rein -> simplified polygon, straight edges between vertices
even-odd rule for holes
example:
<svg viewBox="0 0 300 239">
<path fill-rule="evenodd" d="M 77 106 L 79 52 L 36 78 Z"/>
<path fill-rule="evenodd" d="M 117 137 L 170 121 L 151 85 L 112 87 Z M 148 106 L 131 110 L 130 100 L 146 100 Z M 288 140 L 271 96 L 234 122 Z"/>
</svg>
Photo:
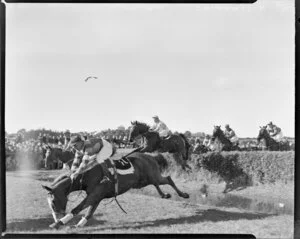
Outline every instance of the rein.
<svg viewBox="0 0 300 239">
<path fill-rule="evenodd" d="M 116 167 L 114 163 L 112 164 L 113 166 L 114 173 L 115 189 L 115 194 L 114 198 L 117 204 L 122 211 L 126 214 L 128 213 L 122 208 L 122 207 L 118 201 L 117 199 L 118 191 L 118 176 Z M 132 154 L 141 150 L 144 147 L 140 147 L 136 149 L 122 157 L 122 158 L 127 157 Z"/>
</svg>

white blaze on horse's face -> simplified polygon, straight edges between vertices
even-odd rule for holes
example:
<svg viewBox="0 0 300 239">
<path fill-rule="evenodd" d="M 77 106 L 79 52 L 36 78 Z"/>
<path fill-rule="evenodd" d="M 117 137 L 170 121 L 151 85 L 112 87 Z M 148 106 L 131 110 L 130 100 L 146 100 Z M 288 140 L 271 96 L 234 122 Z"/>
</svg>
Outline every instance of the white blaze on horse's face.
<svg viewBox="0 0 300 239">
<path fill-rule="evenodd" d="M 52 212 L 52 215 L 55 222 L 58 222 L 59 218 L 58 220 L 58 215 L 54 210 L 52 207 L 52 202 L 50 197 L 47 197 L 47 201 L 50 208 Z"/>
<path fill-rule="evenodd" d="M 49 158 L 51 154 L 51 150 L 49 148 L 46 150 L 45 156 L 45 160 L 46 162 Z"/>
<path fill-rule="evenodd" d="M 51 152 L 50 148 L 49 150 L 48 148 L 45 154 L 46 158 L 50 156 Z"/>
<path fill-rule="evenodd" d="M 47 201 L 52 213 L 54 221 L 57 221 L 59 215 L 64 216 L 65 214 L 66 207 L 67 203 L 67 199 L 62 192 L 54 192 L 54 190 L 49 187 L 45 186 L 42 187 L 48 191 Z"/>
</svg>

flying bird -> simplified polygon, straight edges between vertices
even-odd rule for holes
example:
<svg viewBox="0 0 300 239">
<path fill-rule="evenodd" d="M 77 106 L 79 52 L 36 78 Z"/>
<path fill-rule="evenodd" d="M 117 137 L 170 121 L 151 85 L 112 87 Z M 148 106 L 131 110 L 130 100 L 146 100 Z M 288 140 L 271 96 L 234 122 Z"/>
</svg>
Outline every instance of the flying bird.
<svg viewBox="0 0 300 239">
<path fill-rule="evenodd" d="M 90 79 L 97 79 L 97 77 L 91 76 L 90 76 L 86 78 L 85 81 L 86 82 Z"/>
</svg>

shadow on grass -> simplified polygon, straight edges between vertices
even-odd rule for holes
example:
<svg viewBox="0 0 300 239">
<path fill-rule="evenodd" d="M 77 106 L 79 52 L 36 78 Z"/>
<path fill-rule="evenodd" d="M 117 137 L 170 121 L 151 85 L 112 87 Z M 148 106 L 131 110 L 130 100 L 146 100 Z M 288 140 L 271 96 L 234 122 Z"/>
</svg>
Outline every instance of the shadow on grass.
<svg viewBox="0 0 300 239">
<path fill-rule="evenodd" d="M 270 214 L 254 213 L 245 212 L 241 213 L 237 212 L 232 212 L 224 211 L 216 209 L 209 209 L 207 210 L 196 210 L 194 215 L 184 217 L 153 220 L 147 221 L 139 221 L 127 223 L 125 221 L 122 225 L 116 226 L 109 226 L 109 224 L 104 228 L 107 230 L 112 230 L 116 229 L 120 230 L 125 229 L 140 229 L 148 227 L 158 227 L 175 225 L 182 224 L 191 224 L 203 222 L 222 222 L 232 220 L 236 221 L 245 219 L 248 220 L 256 220 L 263 219 L 267 217 L 274 216 Z M 90 228 L 83 229 L 83 232 L 92 233 L 94 228 Z M 95 227 L 95 231 L 99 231 L 99 227 L 96 229 Z"/>
<path fill-rule="evenodd" d="M 27 219 L 17 220 L 13 222 L 9 223 L 7 223 L 7 230 L 13 232 L 24 231 L 37 232 L 43 230 L 51 230 L 48 226 L 54 222 L 52 217 L 44 217 L 46 218 Z M 88 222 L 87 226 L 98 226 L 106 222 L 105 220 L 98 220 L 94 218 L 91 218 Z M 78 215 L 67 224 L 67 226 L 75 226 L 83 215 Z M 102 216 L 102 214 L 98 215 L 96 216 Z"/>
</svg>

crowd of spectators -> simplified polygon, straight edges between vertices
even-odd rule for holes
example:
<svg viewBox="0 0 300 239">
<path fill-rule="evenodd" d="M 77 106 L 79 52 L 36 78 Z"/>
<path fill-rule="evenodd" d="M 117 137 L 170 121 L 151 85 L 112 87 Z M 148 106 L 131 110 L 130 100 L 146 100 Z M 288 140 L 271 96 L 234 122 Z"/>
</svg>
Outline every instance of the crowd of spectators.
<svg viewBox="0 0 300 239">
<path fill-rule="evenodd" d="M 52 146 L 58 146 L 62 147 L 68 143 L 72 134 L 69 130 L 62 132 L 60 132 L 42 129 L 27 131 L 23 129 L 14 134 L 6 134 L 5 138 L 6 158 L 6 165 L 8 170 L 17 169 L 27 164 L 34 168 L 44 168 L 45 149 L 42 146 L 46 144 Z M 110 129 L 96 132 L 75 132 L 82 135 L 86 139 L 94 137 L 103 137 L 113 143 L 118 147 L 133 147 L 133 145 L 127 144 L 128 142 L 129 129 L 120 127 L 114 130 Z M 189 140 L 192 152 L 197 151 L 196 149 L 200 147 L 203 152 L 209 151 L 213 151 L 216 145 L 210 143 L 211 136 L 203 133 L 199 133 L 195 136 L 188 132 L 190 134 L 185 134 Z M 252 139 L 242 140 L 239 145 L 242 150 L 262 150 L 261 145 L 257 145 L 257 141 Z M 137 147 L 141 143 L 140 139 L 138 138 L 134 147 Z"/>
<path fill-rule="evenodd" d="M 43 168 L 44 166 L 45 149 L 44 149 L 43 145 L 47 144 L 51 146 L 61 146 L 68 142 L 70 138 L 70 132 L 61 133 L 57 132 L 45 132 L 29 131 L 21 130 L 16 134 L 6 135 L 5 139 L 6 159 L 6 167 L 8 170 L 23 169 L 30 169 Z"/>
<path fill-rule="evenodd" d="M 43 168 L 44 166 L 45 150 L 42 145 L 58 146 L 61 147 L 68 144 L 68 143 L 72 134 L 69 130 L 62 132 L 53 131 L 49 130 L 33 130 L 27 131 L 23 129 L 14 134 L 6 134 L 5 138 L 6 160 L 6 169 L 11 170 L 19 169 L 26 166 L 30 168 Z M 125 147 L 126 145 L 121 143 L 126 141 L 129 131 L 124 129 L 122 130 L 119 129 L 113 130 L 108 129 L 100 132 L 75 132 L 82 135 L 86 139 L 93 137 L 103 137 L 108 140 L 116 144 L 120 147 Z"/>
</svg>

